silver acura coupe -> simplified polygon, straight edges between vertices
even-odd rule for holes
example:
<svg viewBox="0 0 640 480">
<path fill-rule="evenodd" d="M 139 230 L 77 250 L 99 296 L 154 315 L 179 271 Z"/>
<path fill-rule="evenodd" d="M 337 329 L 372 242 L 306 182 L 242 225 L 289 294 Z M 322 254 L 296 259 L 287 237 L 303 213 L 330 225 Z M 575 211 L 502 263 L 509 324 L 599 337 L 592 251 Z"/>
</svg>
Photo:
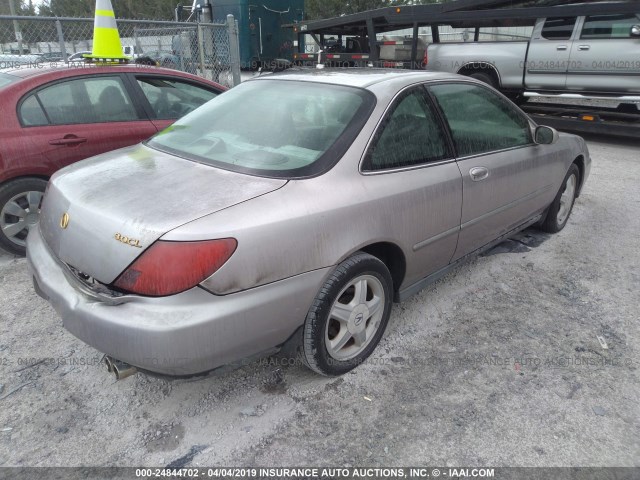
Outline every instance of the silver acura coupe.
<svg viewBox="0 0 640 480">
<path fill-rule="evenodd" d="M 61 170 L 50 180 L 43 203 L 40 224 L 28 236 L 28 259 L 37 292 L 52 304 L 71 333 L 107 355 L 108 366 L 120 377 L 137 369 L 171 375 L 195 374 L 272 352 L 297 337 L 303 361 L 318 374 L 341 375 L 364 361 L 378 345 L 390 317 L 392 301 L 402 301 L 470 257 L 533 224 L 550 233 L 563 230 L 592 163 L 584 139 L 535 124 L 521 110 L 495 90 L 470 78 L 441 73 L 368 69 L 330 70 L 291 71 L 252 79 L 213 99 L 143 144 L 94 157 Z"/>
</svg>

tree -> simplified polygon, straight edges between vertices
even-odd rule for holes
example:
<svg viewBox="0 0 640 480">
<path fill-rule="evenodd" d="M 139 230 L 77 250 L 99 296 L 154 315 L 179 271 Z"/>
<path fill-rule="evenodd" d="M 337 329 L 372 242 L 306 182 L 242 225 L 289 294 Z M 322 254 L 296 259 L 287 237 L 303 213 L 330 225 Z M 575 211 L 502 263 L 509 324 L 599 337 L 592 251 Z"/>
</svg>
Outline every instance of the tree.
<svg viewBox="0 0 640 480">
<path fill-rule="evenodd" d="M 173 20 L 176 0 L 112 0 L 112 4 L 116 18 L 127 19 L 142 19 Z M 78 17 L 89 18 L 93 17 L 95 10 L 95 0 L 49 0 L 40 7 L 39 14 L 43 16 L 74 17 Z"/>
<path fill-rule="evenodd" d="M 12 43 L 16 42 L 12 48 L 16 48 L 17 44 L 17 35 L 21 35 L 25 38 L 27 42 L 31 40 L 32 33 L 37 31 L 31 21 L 19 21 L 7 22 L 0 26 L 0 43 Z M 0 15 L 10 15 L 13 13 L 20 16 L 32 16 L 36 15 L 36 8 L 31 0 L 22 1 L 20 0 L 0 0 Z M 34 38 L 40 38 L 36 35 L 33 35 Z M 26 50 L 26 44 L 22 47 Z"/>
<path fill-rule="evenodd" d="M 0 15 L 10 15 L 10 13 L 9 0 L 0 0 Z"/>
<path fill-rule="evenodd" d="M 35 15 L 35 7 L 32 1 L 30 0 L 23 1 L 19 0 L 0 0 L 0 15 L 10 15 L 11 11 L 10 2 L 12 2 L 15 10 L 15 15 Z"/>
<path fill-rule="evenodd" d="M 95 1 L 89 0 L 49 0 L 40 6 L 39 11 L 39 15 L 44 16 L 71 17 L 92 17 L 95 10 Z"/>
</svg>

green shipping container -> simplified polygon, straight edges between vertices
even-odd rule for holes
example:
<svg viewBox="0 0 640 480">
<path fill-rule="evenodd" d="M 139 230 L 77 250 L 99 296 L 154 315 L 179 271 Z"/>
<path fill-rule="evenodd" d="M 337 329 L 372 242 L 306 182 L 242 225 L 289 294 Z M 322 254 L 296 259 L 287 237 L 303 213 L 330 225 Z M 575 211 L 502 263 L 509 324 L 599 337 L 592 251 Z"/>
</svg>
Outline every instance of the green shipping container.
<svg viewBox="0 0 640 480">
<path fill-rule="evenodd" d="M 293 60 L 293 54 L 297 51 L 297 36 L 291 28 L 282 28 L 282 25 L 298 22 L 303 19 L 304 11 L 304 0 L 266 0 L 258 1 L 238 0 L 224 0 L 220 3 L 212 0 L 213 15 L 214 21 L 224 20 L 229 13 L 238 21 L 241 65 L 243 69 L 255 69 L 276 59 L 282 59 Z"/>
</svg>

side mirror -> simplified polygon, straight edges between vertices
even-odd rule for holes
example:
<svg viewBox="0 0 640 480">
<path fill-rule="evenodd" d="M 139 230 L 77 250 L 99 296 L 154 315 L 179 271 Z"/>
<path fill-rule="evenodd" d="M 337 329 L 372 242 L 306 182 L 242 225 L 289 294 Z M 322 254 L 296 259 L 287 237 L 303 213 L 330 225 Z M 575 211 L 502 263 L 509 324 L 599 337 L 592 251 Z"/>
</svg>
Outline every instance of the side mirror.
<svg viewBox="0 0 640 480">
<path fill-rule="evenodd" d="M 534 140 L 536 144 L 549 145 L 557 142 L 559 138 L 559 133 L 553 128 L 546 126 L 538 126 L 535 130 Z"/>
<path fill-rule="evenodd" d="M 640 37 L 640 25 L 633 25 L 630 30 L 630 36 L 633 37 Z"/>
</svg>

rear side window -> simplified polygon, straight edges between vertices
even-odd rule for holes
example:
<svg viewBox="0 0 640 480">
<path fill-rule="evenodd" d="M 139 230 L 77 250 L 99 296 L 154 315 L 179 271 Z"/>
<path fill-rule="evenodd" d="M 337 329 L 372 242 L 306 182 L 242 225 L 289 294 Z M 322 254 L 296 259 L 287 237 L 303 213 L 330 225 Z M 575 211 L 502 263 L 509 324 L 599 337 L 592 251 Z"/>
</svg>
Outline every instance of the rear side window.
<svg viewBox="0 0 640 480">
<path fill-rule="evenodd" d="M 46 125 L 49 123 L 35 95 L 31 95 L 21 103 L 19 114 L 21 122 L 24 126 L 35 126 Z"/>
<path fill-rule="evenodd" d="M 418 165 L 443 159 L 449 156 L 447 151 L 446 138 L 437 119 L 436 115 L 422 86 L 405 92 L 397 99 L 376 133 L 363 165 L 363 170 L 372 171 Z"/>
<path fill-rule="evenodd" d="M 581 35 L 581 39 L 600 39 L 627 38 L 631 38 L 631 27 L 640 24 L 640 20 L 637 15 L 631 14 L 616 14 L 614 15 L 599 15 L 586 17 Z"/>
<path fill-rule="evenodd" d="M 573 32 L 576 21 L 576 17 L 566 17 L 562 18 L 547 18 L 542 29 L 542 37 L 551 40 L 566 40 L 570 39 Z"/>
<path fill-rule="evenodd" d="M 157 119 L 176 119 L 194 110 L 203 104 L 217 96 L 219 93 L 185 82 L 157 77 L 144 77 L 137 80 Z"/>
<path fill-rule="evenodd" d="M 527 145 L 532 143 L 531 129 L 528 119 L 509 102 L 487 88 L 478 85 L 462 84 L 445 84 L 432 86 L 430 89 L 436 98 L 449 124 L 458 156 L 463 157 Z"/>
<path fill-rule="evenodd" d="M 137 113 L 119 77 L 86 77 L 57 83 L 40 90 L 26 99 L 20 109 L 22 125 L 40 125 L 44 123 L 33 123 L 36 119 L 36 103 L 44 109 L 44 113 L 49 124 L 57 125 L 129 121 L 138 120 Z"/>
</svg>

